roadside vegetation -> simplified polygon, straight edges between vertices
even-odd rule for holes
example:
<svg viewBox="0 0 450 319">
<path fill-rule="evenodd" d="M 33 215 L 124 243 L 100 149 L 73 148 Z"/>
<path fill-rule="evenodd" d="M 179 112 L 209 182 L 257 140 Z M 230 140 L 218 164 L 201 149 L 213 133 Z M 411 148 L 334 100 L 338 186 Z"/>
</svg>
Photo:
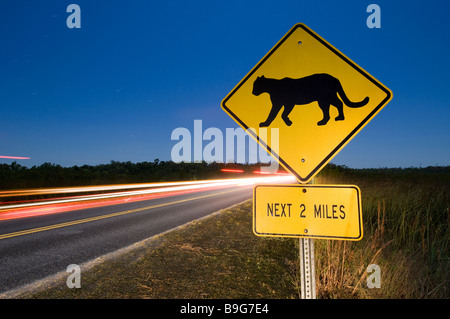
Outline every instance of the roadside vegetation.
<svg viewBox="0 0 450 319">
<path fill-rule="evenodd" d="M 315 181 L 319 184 L 354 184 L 360 187 L 362 195 L 364 230 L 364 238 L 359 242 L 329 241 L 317 241 L 316 266 L 320 293 L 323 298 L 448 298 L 450 294 L 450 257 L 449 252 L 450 232 L 450 167 L 409 168 L 405 169 L 377 169 L 355 170 L 344 167 L 329 165 Z M 381 269 L 381 289 L 368 289 L 366 282 L 368 274 L 366 270 L 369 264 L 378 264 Z"/>
<path fill-rule="evenodd" d="M 450 260 L 449 249 L 450 233 L 450 167 L 409 168 L 405 169 L 376 169 L 358 170 L 329 164 L 315 180 L 315 184 L 352 184 L 360 187 L 362 195 L 364 236 L 361 241 L 314 240 L 317 298 L 349 299 L 394 298 L 431 298 L 446 299 L 450 297 Z M 22 298 L 279 298 L 283 299 L 300 298 L 299 283 L 298 239 L 286 238 L 264 238 L 255 236 L 252 232 L 252 200 L 167 233 L 114 260 L 107 260 L 87 272 L 82 272 L 82 287 L 78 289 L 68 289 L 65 281 L 39 292 L 27 293 Z M 381 288 L 369 288 L 367 284 L 367 267 L 371 264 L 379 265 L 381 274 Z"/>
</svg>

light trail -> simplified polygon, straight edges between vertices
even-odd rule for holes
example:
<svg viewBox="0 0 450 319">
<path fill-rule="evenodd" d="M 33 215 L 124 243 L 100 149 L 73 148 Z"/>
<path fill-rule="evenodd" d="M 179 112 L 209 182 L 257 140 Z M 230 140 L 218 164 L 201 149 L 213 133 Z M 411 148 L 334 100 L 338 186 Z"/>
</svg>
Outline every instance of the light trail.
<svg viewBox="0 0 450 319">
<path fill-rule="evenodd" d="M 127 190 L 117 192 L 102 194 L 95 193 L 90 195 L 86 195 L 67 197 L 63 197 L 56 199 L 49 199 L 38 202 L 26 202 L 19 204 L 11 204 L 4 203 L 0 208 L 0 220 L 14 219 L 52 214 L 89 208 L 113 205 L 179 195 L 195 192 L 207 191 L 216 189 L 236 187 L 246 187 L 253 185 L 269 183 L 273 184 L 278 183 L 286 183 L 295 182 L 295 177 L 291 176 L 270 176 L 246 178 L 194 181 L 140 184 L 111 185 L 97 186 L 38 189 L 18 191 L 9 191 L 1 192 L 0 196 L 20 196 L 42 194 L 71 193 L 82 192 L 94 192 L 116 190 Z M 134 188 L 140 188 L 137 190 L 129 190 Z"/>
<path fill-rule="evenodd" d="M 172 182 L 150 183 L 121 184 L 113 185 L 85 186 L 75 187 L 52 188 L 38 189 L 19 190 L 5 191 L 0 191 L 0 197 L 25 196 L 51 194 L 66 193 L 64 194 L 73 193 L 87 192 L 102 191 L 109 191 L 114 190 L 143 188 L 156 187 L 163 187 L 175 185 L 181 185 L 185 184 L 187 185 L 195 183 L 207 183 L 211 181 L 206 180 L 204 181 L 200 181 Z"/>
<path fill-rule="evenodd" d="M 76 225 L 99 220 L 105 219 L 118 216 L 125 215 L 147 210 L 166 206 L 183 203 L 200 199 L 216 196 L 222 194 L 234 192 L 239 190 L 228 190 L 230 191 L 225 191 L 218 194 L 217 193 L 191 198 L 184 199 L 175 201 L 148 206 L 131 210 L 121 211 L 119 212 L 96 216 L 68 222 L 57 224 L 47 226 L 24 230 L 6 234 L 0 234 L 0 240 L 2 239 L 20 236 L 35 233 L 69 226 Z"/>
<path fill-rule="evenodd" d="M 221 169 L 222 172 L 226 172 L 237 173 L 244 173 L 244 170 L 240 169 Z"/>
<path fill-rule="evenodd" d="M 0 158 L 9 159 L 30 159 L 30 157 L 26 157 L 10 156 L 1 156 L 0 154 Z"/>
</svg>

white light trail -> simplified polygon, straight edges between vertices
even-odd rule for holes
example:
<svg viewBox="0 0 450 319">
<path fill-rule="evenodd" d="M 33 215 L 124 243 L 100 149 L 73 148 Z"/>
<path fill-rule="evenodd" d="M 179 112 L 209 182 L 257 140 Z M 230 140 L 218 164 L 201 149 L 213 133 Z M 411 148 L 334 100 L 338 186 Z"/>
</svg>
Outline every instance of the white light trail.
<svg viewBox="0 0 450 319">
<path fill-rule="evenodd" d="M 27 203 L 11 205 L 6 205 L 0 206 L 0 210 L 21 208 L 54 204 L 69 203 L 94 200 L 117 198 L 122 197 L 174 192 L 178 191 L 197 190 L 203 189 L 205 190 L 222 187 L 243 187 L 251 185 L 271 183 L 270 184 L 295 182 L 295 178 L 290 175 L 286 176 L 268 176 L 249 178 L 226 179 L 218 180 L 189 181 L 183 182 L 152 183 L 146 184 L 105 185 L 105 186 L 74 187 L 26 190 L 20 191 L 0 192 L 0 196 L 11 196 L 39 194 L 73 193 L 80 192 L 105 191 L 112 190 L 142 188 L 148 188 L 132 191 L 127 191 L 104 194 L 97 194 L 78 196 L 74 198 L 65 198 L 54 200 L 48 200 L 41 202 Z"/>
</svg>

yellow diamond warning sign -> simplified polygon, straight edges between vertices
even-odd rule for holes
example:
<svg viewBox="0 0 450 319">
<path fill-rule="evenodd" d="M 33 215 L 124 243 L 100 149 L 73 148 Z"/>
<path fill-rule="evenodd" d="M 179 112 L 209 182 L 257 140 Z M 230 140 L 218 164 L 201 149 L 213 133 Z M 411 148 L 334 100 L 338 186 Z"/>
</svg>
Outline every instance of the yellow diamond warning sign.
<svg viewBox="0 0 450 319">
<path fill-rule="evenodd" d="M 259 185 L 254 188 L 253 217 L 253 231 L 258 236 L 281 237 L 302 237 L 344 240 L 362 240 L 363 231 L 360 188 L 353 185 L 288 185 L 284 185 Z"/>
<path fill-rule="evenodd" d="M 391 91 L 347 57 L 303 24 L 297 24 L 284 36 L 222 101 L 222 108 L 302 183 L 309 182 L 392 98 Z M 277 138 L 272 138 L 275 133 Z"/>
</svg>

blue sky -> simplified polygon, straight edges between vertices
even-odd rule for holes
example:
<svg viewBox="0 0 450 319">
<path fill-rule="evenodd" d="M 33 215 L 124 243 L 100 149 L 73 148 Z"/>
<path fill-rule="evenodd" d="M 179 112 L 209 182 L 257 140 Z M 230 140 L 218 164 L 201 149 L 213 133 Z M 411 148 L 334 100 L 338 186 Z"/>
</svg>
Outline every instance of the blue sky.
<svg viewBox="0 0 450 319">
<path fill-rule="evenodd" d="M 31 166 L 49 162 L 65 166 L 106 164 L 112 160 L 137 162 L 170 159 L 170 152 L 176 141 L 171 141 L 171 132 L 178 127 L 193 128 L 195 118 L 203 120 L 203 128 L 216 127 L 222 129 L 238 126 L 220 107 L 221 101 L 248 72 L 294 24 L 303 22 L 393 91 L 393 99 L 331 162 L 352 167 L 401 167 L 439 165 L 450 165 L 450 88 L 449 29 L 450 3 L 442 0 L 412 1 L 300 1 L 145 1 L 141 0 L 125 1 L 49 0 L 43 1 L 1 0 L 0 6 L 0 155 L 27 156 L 29 160 L 17 160 L 21 165 Z M 73 2 L 81 7 L 81 29 L 68 29 L 66 7 Z M 366 7 L 373 2 L 381 7 L 381 29 L 368 29 Z M 0 159 L 0 163 L 12 163 L 7 159 Z"/>
</svg>

